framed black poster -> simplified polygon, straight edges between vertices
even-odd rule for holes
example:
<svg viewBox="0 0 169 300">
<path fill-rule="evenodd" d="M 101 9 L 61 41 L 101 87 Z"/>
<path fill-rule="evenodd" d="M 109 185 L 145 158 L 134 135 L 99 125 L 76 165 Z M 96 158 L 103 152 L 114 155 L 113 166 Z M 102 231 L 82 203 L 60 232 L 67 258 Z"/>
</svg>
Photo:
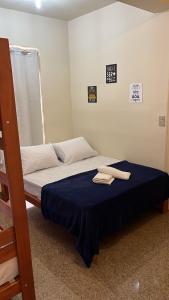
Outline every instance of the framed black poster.
<svg viewBox="0 0 169 300">
<path fill-rule="evenodd" d="M 113 64 L 109 65 L 106 65 L 106 83 L 116 83 L 117 81 L 117 64 Z"/>
<path fill-rule="evenodd" d="M 88 86 L 88 103 L 97 103 L 97 86 Z"/>
</svg>

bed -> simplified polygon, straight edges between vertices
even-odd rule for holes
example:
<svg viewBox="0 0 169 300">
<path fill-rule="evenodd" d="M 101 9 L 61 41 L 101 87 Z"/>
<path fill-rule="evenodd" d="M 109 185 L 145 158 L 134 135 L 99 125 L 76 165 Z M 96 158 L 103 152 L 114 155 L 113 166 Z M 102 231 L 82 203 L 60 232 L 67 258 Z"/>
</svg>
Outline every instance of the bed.
<svg viewBox="0 0 169 300">
<path fill-rule="evenodd" d="M 134 218 L 144 212 L 155 207 L 160 207 L 168 199 L 169 193 L 169 178 L 167 174 L 159 170 L 134 164 L 124 161 L 98 155 L 96 156 L 69 164 L 62 164 L 58 167 L 48 168 L 28 174 L 24 176 L 24 183 L 27 200 L 40 207 L 44 217 L 58 224 L 61 224 L 66 227 L 68 231 L 76 237 L 76 248 L 83 259 L 87 267 L 90 267 L 94 255 L 99 253 L 99 244 L 101 239 L 107 235 L 120 230 L 126 224 Z M 127 170 L 134 174 L 133 179 L 127 182 L 117 180 L 109 187 L 92 183 L 93 176 L 97 173 L 97 168 L 101 165 L 110 165 L 122 170 Z"/>
</svg>

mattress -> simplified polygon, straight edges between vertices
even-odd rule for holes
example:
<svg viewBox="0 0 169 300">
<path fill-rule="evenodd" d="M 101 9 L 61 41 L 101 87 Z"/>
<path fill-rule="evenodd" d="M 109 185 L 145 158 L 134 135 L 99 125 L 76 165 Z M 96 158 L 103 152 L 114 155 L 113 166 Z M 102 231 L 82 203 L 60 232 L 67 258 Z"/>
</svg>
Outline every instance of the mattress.
<svg viewBox="0 0 169 300">
<path fill-rule="evenodd" d="M 15 258 L 17 257 L 13 258 L 1 264 L 0 265 L 0 286 L 8 282 L 11 282 L 18 274 L 18 267 L 17 258 Z"/>
<path fill-rule="evenodd" d="M 67 177 L 95 169 L 102 165 L 107 165 L 119 162 L 119 160 L 117 159 L 101 156 L 97 156 L 95 157 L 90 158 L 68 165 L 64 164 L 58 167 L 55 167 L 41 170 L 24 176 L 24 185 L 25 191 L 35 196 L 39 199 L 41 199 L 41 188 L 47 184 L 57 181 L 58 181 Z"/>
</svg>

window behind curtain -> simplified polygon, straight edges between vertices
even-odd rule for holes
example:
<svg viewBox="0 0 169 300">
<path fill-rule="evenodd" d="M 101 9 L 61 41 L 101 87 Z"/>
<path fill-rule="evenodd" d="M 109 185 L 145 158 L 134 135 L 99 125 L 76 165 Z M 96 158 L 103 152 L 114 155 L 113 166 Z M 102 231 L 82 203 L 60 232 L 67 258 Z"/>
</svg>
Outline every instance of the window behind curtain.
<svg viewBox="0 0 169 300">
<path fill-rule="evenodd" d="M 41 144 L 44 142 L 44 135 L 43 116 L 42 109 L 41 92 L 40 73 L 39 54 L 37 49 L 25 49 L 18 47 L 11 47 L 11 58 L 13 75 L 16 105 L 18 124 L 20 143 L 23 146 Z"/>
</svg>

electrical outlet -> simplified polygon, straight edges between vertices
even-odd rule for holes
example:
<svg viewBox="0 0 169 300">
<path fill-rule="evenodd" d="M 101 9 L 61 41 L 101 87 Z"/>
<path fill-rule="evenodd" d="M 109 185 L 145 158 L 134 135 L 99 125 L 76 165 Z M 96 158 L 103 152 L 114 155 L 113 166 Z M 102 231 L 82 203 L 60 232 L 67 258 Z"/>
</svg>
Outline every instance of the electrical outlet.
<svg viewBox="0 0 169 300">
<path fill-rule="evenodd" d="M 164 115 L 162 116 L 163 115 L 159 116 L 159 126 L 161 127 L 165 127 L 165 116 Z"/>
</svg>

